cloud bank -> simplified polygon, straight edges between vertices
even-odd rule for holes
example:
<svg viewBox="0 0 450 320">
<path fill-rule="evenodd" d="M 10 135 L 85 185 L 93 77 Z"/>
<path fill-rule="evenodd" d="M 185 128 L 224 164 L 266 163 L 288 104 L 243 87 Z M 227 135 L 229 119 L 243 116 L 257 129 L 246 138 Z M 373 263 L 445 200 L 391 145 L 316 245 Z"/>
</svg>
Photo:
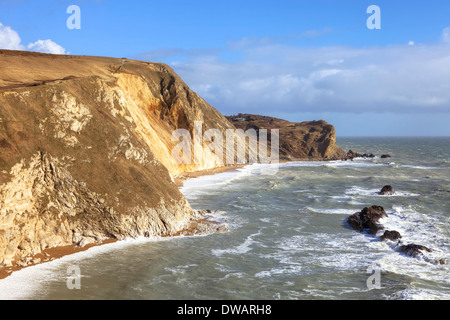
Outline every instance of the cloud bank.
<svg viewBox="0 0 450 320">
<path fill-rule="evenodd" d="M 265 113 L 282 112 L 287 113 L 310 112 L 377 113 L 383 112 L 398 113 L 450 113 L 450 42 L 450 26 L 442 31 L 440 43 L 422 44 L 411 41 L 404 44 L 383 47 L 359 48 L 342 46 L 300 47 L 266 39 L 244 39 L 230 44 L 219 53 L 202 53 L 185 55 L 184 59 L 169 62 L 170 51 L 166 50 L 163 58 L 185 79 L 189 86 L 222 112 L 229 114 L 243 111 Z M 241 57 L 238 61 L 227 60 L 225 56 L 239 53 Z M 158 57 L 154 52 L 153 61 Z"/>
<path fill-rule="evenodd" d="M 21 43 L 21 39 L 18 33 L 9 26 L 4 26 L 0 21 L 0 49 L 19 50 L 25 50 L 45 53 L 58 54 L 64 54 L 66 53 L 65 49 L 56 43 L 49 39 L 45 40 L 38 40 L 25 46 Z"/>
</svg>

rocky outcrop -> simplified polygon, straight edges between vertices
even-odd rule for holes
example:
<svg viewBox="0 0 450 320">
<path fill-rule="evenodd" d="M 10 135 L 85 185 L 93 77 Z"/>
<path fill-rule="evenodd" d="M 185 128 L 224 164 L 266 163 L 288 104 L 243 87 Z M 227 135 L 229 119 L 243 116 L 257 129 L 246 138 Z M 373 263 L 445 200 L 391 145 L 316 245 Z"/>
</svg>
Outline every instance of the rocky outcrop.
<svg viewBox="0 0 450 320">
<path fill-rule="evenodd" d="M 350 226 L 354 229 L 361 232 L 367 229 L 370 234 L 376 234 L 380 230 L 384 228 L 377 223 L 380 219 L 388 216 L 383 207 L 374 205 L 370 207 L 366 207 L 359 212 L 357 212 L 350 216 L 347 221 Z"/>
<path fill-rule="evenodd" d="M 318 121 L 309 121 L 297 123 L 266 116 L 247 114 L 240 114 L 226 117 L 233 123 L 235 127 L 243 130 L 254 129 L 258 132 L 262 129 L 279 129 L 279 154 L 280 160 L 338 160 L 347 158 L 347 154 L 340 148 L 336 144 L 336 134 L 334 126 L 322 120 Z"/>
<path fill-rule="evenodd" d="M 360 154 L 357 152 L 351 149 L 347 152 L 347 157 L 350 159 L 361 157 L 362 157 L 362 154 Z"/>
<path fill-rule="evenodd" d="M 379 231 L 384 229 L 384 227 L 378 223 L 381 218 L 389 217 L 382 206 L 373 205 L 370 207 L 366 207 L 359 212 L 357 212 L 347 218 L 347 224 L 354 229 L 360 232 L 366 231 L 372 235 L 376 235 Z M 415 257 L 421 255 L 425 252 L 432 252 L 432 249 L 425 246 L 413 243 L 407 244 L 403 244 L 402 240 L 402 235 L 397 230 L 385 230 L 383 234 L 379 237 L 383 241 L 396 241 L 392 248 L 411 257 Z M 426 258 L 425 260 L 437 264 L 444 264 L 446 263 L 444 259 L 430 260 Z"/>
<path fill-rule="evenodd" d="M 367 153 L 361 154 L 351 149 L 347 152 L 347 157 L 348 159 L 359 158 L 373 158 L 376 156 L 372 153 Z"/>
</svg>

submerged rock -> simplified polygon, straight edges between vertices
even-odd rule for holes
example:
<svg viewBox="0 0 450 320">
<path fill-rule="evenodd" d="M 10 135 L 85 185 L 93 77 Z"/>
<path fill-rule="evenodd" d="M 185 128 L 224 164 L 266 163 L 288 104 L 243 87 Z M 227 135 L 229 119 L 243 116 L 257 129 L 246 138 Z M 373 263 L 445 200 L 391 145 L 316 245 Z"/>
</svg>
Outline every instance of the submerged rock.
<svg viewBox="0 0 450 320">
<path fill-rule="evenodd" d="M 376 156 L 372 153 L 369 154 L 365 153 L 362 155 L 362 157 L 367 158 L 373 158 Z"/>
<path fill-rule="evenodd" d="M 350 159 L 357 158 L 373 158 L 376 156 L 372 153 L 367 153 L 361 154 L 350 149 L 347 153 L 347 157 Z"/>
<path fill-rule="evenodd" d="M 384 154 L 379 157 L 381 158 L 391 158 L 391 155 L 387 154 Z"/>
<path fill-rule="evenodd" d="M 355 151 L 351 149 L 347 152 L 347 157 L 351 159 L 355 158 L 362 157 L 362 154 L 360 154 Z"/>
<path fill-rule="evenodd" d="M 422 245 L 411 243 L 412 244 L 404 245 L 400 246 L 399 248 L 400 252 L 402 252 L 409 256 L 414 257 L 418 255 L 418 254 L 422 254 L 422 251 L 432 252 L 432 250 Z"/>
<path fill-rule="evenodd" d="M 400 233 L 398 231 L 394 230 L 386 230 L 382 236 L 381 237 L 382 240 L 394 240 L 401 239 L 402 237 Z"/>
<path fill-rule="evenodd" d="M 394 195 L 395 193 L 395 192 L 392 186 L 390 185 L 386 185 L 384 186 L 383 186 L 380 192 L 380 195 Z"/>
<path fill-rule="evenodd" d="M 347 219 L 347 223 L 354 229 L 360 232 L 362 232 L 364 229 L 363 223 L 362 222 L 360 218 L 359 220 L 359 216 L 360 212 L 356 212 Z"/>
</svg>

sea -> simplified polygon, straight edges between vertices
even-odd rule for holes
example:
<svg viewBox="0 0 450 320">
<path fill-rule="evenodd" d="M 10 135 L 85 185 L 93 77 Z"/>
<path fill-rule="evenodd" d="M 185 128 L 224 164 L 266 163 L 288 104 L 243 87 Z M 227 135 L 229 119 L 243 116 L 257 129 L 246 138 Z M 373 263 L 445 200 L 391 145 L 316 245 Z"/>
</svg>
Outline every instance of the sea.
<svg viewBox="0 0 450 320">
<path fill-rule="evenodd" d="M 337 144 L 345 150 L 352 149 L 360 153 L 374 153 L 374 158 L 358 158 L 351 161 L 310 161 L 275 164 L 255 164 L 213 175 L 186 180 L 181 190 L 194 209 L 210 209 L 209 218 L 227 225 L 227 232 L 182 237 L 129 239 L 97 247 L 52 261 L 23 269 L 0 281 L 0 299 L 67 300 L 75 299 L 140 300 L 407 300 L 450 300 L 450 138 L 338 137 Z M 354 230 L 346 223 L 349 216 L 371 205 L 383 206 L 388 216 L 379 221 L 385 230 L 397 230 L 402 236 L 401 242 L 380 239 L 381 231 L 375 235 Z M 399 252 L 399 244 L 418 243 L 433 250 L 413 257 Z M 395 195 L 379 195 L 383 185 L 392 185 Z M 391 158 L 381 158 L 381 154 L 389 154 Z"/>
</svg>

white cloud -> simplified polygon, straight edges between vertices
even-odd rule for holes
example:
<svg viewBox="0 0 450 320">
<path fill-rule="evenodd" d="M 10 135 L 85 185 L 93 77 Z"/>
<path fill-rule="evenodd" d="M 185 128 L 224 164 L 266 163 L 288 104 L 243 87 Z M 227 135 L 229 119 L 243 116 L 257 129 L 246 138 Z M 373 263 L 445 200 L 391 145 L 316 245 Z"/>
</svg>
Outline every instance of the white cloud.
<svg viewBox="0 0 450 320">
<path fill-rule="evenodd" d="M 28 50 L 33 51 L 45 53 L 58 54 L 64 54 L 66 53 L 64 48 L 49 39 L 47 40 L 39 40 L 33 43 L 30 43 L 27 47 Z"/>
<path fill-rule="evenodd" d="M 447 27 L 443 30 L 442 35 L 442 41 L 446 43 L 450 43 L 450 26 L 448 27 Z"/>
<path fill-rule="evenodd" d="M 205 59 L 197 56 L 172 66 L 188 84 L 194 90 L 220 111 L 226 114 L 241 112 L 284 112 L 288 113 L 301 112 L 385 112 L 404 113 L 421 112 L 425 113 L 450 112 L 450 28 L 443 30 L 441 42 L 432 44 L 406 44 L 393 46 L 362 48 L 335 46 L 312 48 L 254 41 L 250 45 L 248 41 L 244 41 L 247 46 L 243 49 L 244 58 L 236 62 L 228 62 L 216 56 Z"/>
<path fill-rule="evenodd" d="M 9 26 L 4 26 L 0 21 L 0 49 L 19 50 L 26 50 L 40 52 L 44 53 L 61 54 L 66 54 L 65 49 L 51 40 L 38 40 L 25 46 L 21 43 L 21 39 L 18 33 Z"/>
<path fill-rule="evenodd" d="M 15 50 L 23 50 L 24 48 L 25 47 L 21 45 L 21 39 L 17 32 L 12 29 L 8 26 L 4 26 L 0 21 L 0 48 L 4 49 Z"/>
</svg>

